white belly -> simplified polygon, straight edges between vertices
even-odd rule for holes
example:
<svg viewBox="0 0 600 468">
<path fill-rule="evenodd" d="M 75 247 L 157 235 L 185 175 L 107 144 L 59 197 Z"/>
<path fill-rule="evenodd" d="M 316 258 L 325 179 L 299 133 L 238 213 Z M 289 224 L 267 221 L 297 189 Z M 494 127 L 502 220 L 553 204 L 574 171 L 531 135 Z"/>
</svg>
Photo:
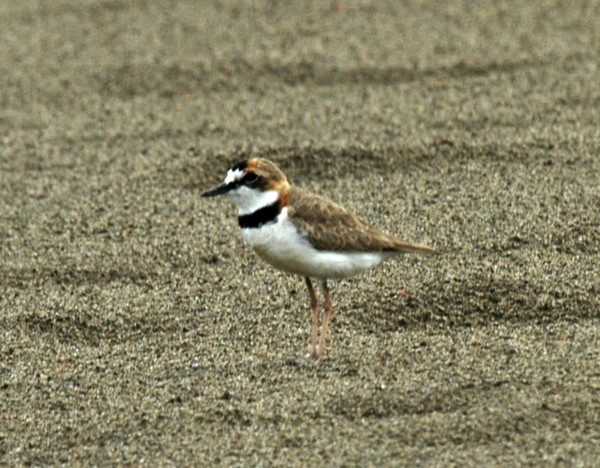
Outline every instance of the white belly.
<svg viewBox="0 0 600 468">
<path fill-rule="evenodd" d="M 292 273 L 314 278 L 343 278 L 357 274 L 377 265 L 394 254 L 390 253 L 376 252 L 349 252 L 317 251 L 298 231 L 287 216 L 287 208 L 284 208 L 277 219 L 277 222 L 266 224 L 258 228 L 248 229 L 242 229 L 244 238 L 254 249 L 260 257 L 277 268 Z"/>
</svg>

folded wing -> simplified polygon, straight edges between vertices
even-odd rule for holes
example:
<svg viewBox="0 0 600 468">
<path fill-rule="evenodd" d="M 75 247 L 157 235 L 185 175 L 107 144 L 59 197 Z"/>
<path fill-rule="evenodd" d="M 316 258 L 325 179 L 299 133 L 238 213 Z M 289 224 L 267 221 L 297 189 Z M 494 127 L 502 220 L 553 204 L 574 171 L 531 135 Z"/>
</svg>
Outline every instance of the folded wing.
<svg viewBox="0 0 600 468">
<path fill-rule="evenodd" d="M 388 235 L 373 227 L 341 206 L 329 200 L 292 187 L 288 194 L 288 215 L 293 221 L 306 235 L 311 244 L 318 250 L 331 251 L 382 252 L 415 253 L 436 254 L 435 250 L 425 246 L 404 241 Z"/>
</svg>

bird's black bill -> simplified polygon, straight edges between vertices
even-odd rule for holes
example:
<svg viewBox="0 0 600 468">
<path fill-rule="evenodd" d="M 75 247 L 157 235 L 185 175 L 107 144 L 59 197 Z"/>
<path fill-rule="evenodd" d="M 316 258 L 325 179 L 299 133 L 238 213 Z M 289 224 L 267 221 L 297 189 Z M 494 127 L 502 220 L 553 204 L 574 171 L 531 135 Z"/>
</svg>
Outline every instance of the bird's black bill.
<svg viewBox="0 0 600 468">
<path fill-rule="evenodd" d="M 231 190 L 233 188 L 231 184 L 222 183 L 212 188 L 205 191 L 200 195 L 203 197 L 212 197 L 224 194 Z"/>
</svg>

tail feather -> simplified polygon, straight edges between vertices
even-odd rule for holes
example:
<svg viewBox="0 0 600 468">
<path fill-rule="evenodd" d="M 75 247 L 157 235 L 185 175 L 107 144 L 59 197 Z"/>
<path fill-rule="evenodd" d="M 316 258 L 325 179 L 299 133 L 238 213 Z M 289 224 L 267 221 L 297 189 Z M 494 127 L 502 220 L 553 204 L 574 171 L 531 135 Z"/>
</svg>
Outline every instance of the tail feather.
<svg viewBox="0 0 600 468">
<path fill-rule="evenodd" d="M 402 253 L 417 253 L 431 255 L 436 255 L 439 253 L 434 249 L 424 245 L 411 243 L 409 242 L 399 240 L 395 240 L 393 250 Z"/>
</svg>

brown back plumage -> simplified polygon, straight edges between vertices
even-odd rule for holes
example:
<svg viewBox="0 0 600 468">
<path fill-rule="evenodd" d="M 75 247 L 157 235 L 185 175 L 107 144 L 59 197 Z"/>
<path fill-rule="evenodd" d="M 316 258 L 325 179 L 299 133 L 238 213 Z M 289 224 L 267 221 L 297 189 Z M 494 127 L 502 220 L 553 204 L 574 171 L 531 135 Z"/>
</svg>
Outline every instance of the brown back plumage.
<svg viewBox="0 0 600 468">
<path fill-rule="evenodd" d="M 311 244 L 318 250 L 339 251 L 382 252 L 414 253 L 435 254 L 435 250 L 422 245 L 409 243 L 388 235 L 369 225 L 363 220 L 336 203 L 324 198 L 294 187 L 289 187 L 287 194 L 288 215 L 296 225 L 306 233 Z"/>
</svg>

